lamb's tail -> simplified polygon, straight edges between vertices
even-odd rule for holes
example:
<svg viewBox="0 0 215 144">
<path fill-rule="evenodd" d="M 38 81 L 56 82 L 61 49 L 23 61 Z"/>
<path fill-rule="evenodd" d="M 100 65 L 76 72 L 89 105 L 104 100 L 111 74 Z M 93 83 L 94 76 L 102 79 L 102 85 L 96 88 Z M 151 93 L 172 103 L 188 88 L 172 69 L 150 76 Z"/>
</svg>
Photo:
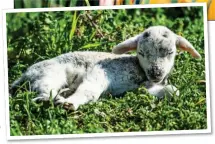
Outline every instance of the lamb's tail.
<svg viewBox="0 0 215 144">
<path fill-rule="evenodd" d="M 19 87 L 25 80 L 25 76 L 23 74 L 22 76 L 13 82 L 9 88 L 9 95 L 12 96 L 13 96 L 16 91 Z"/>
</svg>

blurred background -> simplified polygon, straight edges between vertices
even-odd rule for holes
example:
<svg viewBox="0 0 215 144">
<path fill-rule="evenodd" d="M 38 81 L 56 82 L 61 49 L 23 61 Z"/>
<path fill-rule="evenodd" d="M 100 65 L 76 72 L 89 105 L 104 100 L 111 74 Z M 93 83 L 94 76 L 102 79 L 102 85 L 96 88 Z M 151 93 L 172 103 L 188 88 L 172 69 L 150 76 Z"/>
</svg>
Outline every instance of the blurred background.
<svg viewBox="0 0 215 144">
<path fill-rule="evenodd" d="M 83 6 L 90 6 L 109 5 L 123 5 L 142 4 L 159 4 L 178 3 L 183 3 L 202 2 L 207 2 L 208 10 L 208 20 L 215 20 L 215 0 L 14 0 L 14 8 L 35 8 L 54 7 L 64 7 Z"/>
</svg>

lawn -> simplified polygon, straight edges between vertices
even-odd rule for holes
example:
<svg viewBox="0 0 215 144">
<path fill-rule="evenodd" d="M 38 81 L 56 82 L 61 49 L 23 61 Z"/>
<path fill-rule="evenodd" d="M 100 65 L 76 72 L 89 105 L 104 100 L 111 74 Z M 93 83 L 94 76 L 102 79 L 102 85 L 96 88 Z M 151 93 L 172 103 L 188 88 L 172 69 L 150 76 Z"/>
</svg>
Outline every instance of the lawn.
<svg viewBox="0 0 215 144">
<path fill-rule="evenodd" d="M 144 92 L 145 88 L 141 87 L 133 91 L 129 91 L 125 94 L 119 97 L 114 97 L 110 95 L 103 96 L 99 101 L 90 103 L 82 106 L 75 112 L 66 111 L 60 106 L 56 107 L 51 103 L 35 103 L 30 100 L 37 95 L 28 89 L 28 84 L 22 85 L 22 89 L 17 90 L 16 94 L 9 98 L 10 120 L 10 132 L 11 136 L 55 134 L 70 134 L 93 133 L 116 132 L 158 131 L 175 130 L 186 130 L 207 129 L 206 98 L 205 70 L 204 47 L 204 34 L 203 11 L 203 7 L 186 7 L 182 8 L 161 8 L 117 10 L 81 11 L 26 13 L 7 13 L 7 20 L 8 65 L 9 84 L 19 77 L 29 66 L 37 62 L 47 59 L 72 51 L 104 51 L 111 52 L 112 47 L 122 41 L 143 31 L 150 26 L 158 25 L 162 25 L 166 26 L 176 33 L 183 36 L 190 41 L 201 55 L 202 59 L 198 60 L 191 57 L 188 53 L 184 53 L 177 56 L 175 62 L 175 67 L 168 81 L 180 90 L 180 96 L 174 96 L 170 98 L 159 99 Z"/>
</svg>

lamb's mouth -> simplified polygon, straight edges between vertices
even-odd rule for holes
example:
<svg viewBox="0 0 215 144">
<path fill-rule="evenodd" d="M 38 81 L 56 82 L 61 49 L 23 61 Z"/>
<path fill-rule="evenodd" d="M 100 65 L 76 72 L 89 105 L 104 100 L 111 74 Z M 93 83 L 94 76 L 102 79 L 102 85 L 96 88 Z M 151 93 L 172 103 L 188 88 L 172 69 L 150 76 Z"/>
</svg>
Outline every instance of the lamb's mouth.
<svg viewBox="0 0 215 144">
<path fill-rule="evenodd" d="M 149 81 L 151 81 L 153 83 L 159 84 L 163 82 L 164 78 L 158 79 L 153 79 L 149 77 L 148 76 Z"/>
</svg>

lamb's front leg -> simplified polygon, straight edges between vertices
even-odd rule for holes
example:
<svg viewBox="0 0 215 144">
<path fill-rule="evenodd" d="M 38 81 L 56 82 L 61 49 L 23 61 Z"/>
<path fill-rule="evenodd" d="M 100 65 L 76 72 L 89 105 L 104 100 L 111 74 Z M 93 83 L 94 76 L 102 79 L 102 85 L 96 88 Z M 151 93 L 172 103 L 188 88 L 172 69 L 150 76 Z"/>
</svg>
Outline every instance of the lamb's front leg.
<svg viewBox="0 0 215 144">
<path fill-rule="evenodd" d="M 75 93 L 68 97 L 67 98 L 59 97 L 56 98 L 56 104 L 63 104 L 63 107 L 66 109 L 73 110 L 77 110 L 79 106 L 87 103 L 91 101 L 95 101 L 99 98 L 101 94 L 107 90 L 109 83 L 104 70 L 98 67 L 95 67 L 91 72 L 86 74 L 86 77 L 84 77 L 83 81 L 79 86 L 75 92 Z"/>
<path fill-rule="evenodd" d="M 175 94 L 177 96 L 179 96 L 179 90 L 175 87 L 172 85 L 165 85 L 167 86 L 161 85 L 155 85 L 153 86 L 149 88 L 148 87 L 148 92 L 152 95 L 156 96 L 160 98 L 163 98 L 165 96 L 169 97 Z"/>
</svg>

